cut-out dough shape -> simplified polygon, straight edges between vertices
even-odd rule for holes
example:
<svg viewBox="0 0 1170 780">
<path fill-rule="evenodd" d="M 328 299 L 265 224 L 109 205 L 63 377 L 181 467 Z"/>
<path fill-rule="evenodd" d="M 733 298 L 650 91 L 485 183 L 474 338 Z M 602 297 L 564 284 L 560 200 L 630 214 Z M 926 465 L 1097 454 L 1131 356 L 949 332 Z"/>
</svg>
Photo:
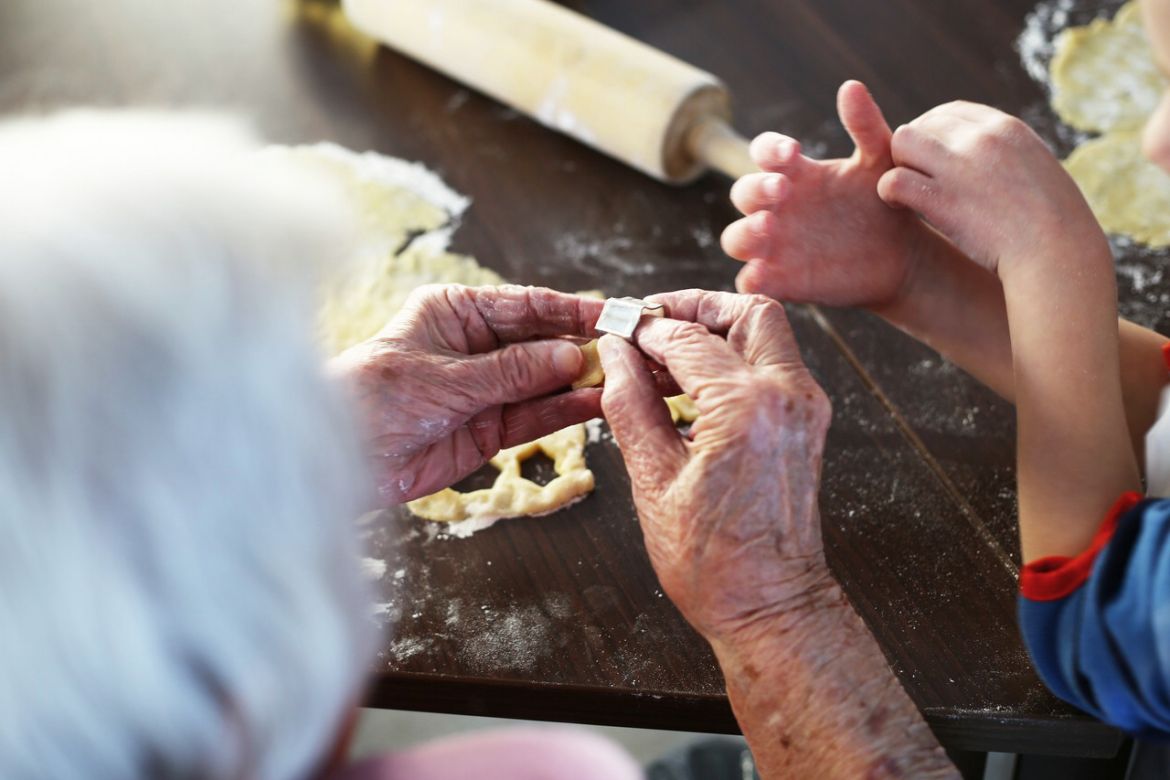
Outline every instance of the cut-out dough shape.
<svg viewBox="0 0 1170 780">
<path fill-rule="evenodd" d="M 1152 246 L 1170 246 L 1170 177 L 1142 155 L 1140 131 L 1110 133 L 1082 144 L 1065 161 L 1066 168 L 1077 182 L 1103 228 L 1108 232 L 1127 235 Z"/>
<path fill-rule="evenodd" d="M 336 353 L 377 334 L 417 287 L 432 283 L 457 283 L 471 286 L 500 284 L 504 280 L 495 272 L 478 265 L 473 258 L 446 252 L 449 236 L 469 202 L 422 165 L 370 153 L 358 154 L 330 144 L 309 147 L 275 148 L 269 153 L 286 155 L 294 164 L 311 166 L 336 176 L 352 197 L 359 219 L 361 233 L 351 264 L 328 286 L 320 315 L 321 337 L 330 353 Z M 574 425 L 531 443 L 503 450 L 489 461 L 500 472 L 492 488 L 462 494 L 450 488 L 406 504 L 410 511 L 425 519 L 447 522 L 548 514 L 581 499 L 594 488 L 594 476 L 585 463 L 586 426 Z M 521 461 L 543 451 L 553 461 L 557 476 L 543 487 L 521 476 Z"/>
<path fill-rule="evenodd" d="M 1099 19 L 1085 26 L 1064 30 L 1057 39 L 1057 52 L 1051 64 L 1054 108 L 1065 123 L 1086 131 L 1104 134 L 1082 144 L 1066 159 L 1065 166 L 1082 191 L 1104 231 L 1128 236 L 1155 247 L 1170 245 L 1170 177 L 1141 154 L 1140 132 L 1166 87 L 1166 82 L 1158 70 L 1144 34 L 1137 2 L 1126 3 L 1111 20 Z"/>
<path fill-rule="evenodd" d="M 1080 130 L 1097 133 L 1140 128 L 1157 105 L 1166 84 L 1154 61 L 1143 29 L 1140 12 L 1136 2 L 1129 2 L 1120 9 L 1112 20 L 1098 19 L 1085 26 L 1069 28 L 1058 36 L 1055 44 L 1056 52 L 1051 64 L 1053 92 L 1052 105 L 1063 121 Z"/>
<path fill-rule="evenodd" d="M 584 425 L 574 425 L 530 443 L 500 451 L 489 463 L 500 472 L 491 488 L 467 492 L 461 492 L 448 488 L 409 504 L 411 511 L 426 519 L 444 522 L 458 522 L 468 520 L 491 520 L 525 515 L 538 516 L 550 513 L 581 499 L 594 488 L 594 474 L 587 468 L 584 458 L 586 435 Z M 556 477 L 544 486 L 522 477 L 522 461 L 541 453 L 553 460 Z"/>
</svg>

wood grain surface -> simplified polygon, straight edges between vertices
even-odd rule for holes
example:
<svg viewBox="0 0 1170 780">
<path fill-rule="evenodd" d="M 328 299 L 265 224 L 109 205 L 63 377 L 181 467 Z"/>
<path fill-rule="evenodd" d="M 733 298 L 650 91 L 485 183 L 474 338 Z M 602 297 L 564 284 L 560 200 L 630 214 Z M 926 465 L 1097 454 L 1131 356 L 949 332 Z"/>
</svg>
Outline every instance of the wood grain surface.
<svg viewBox="0 0 1170 780">
<path fill-rule="evenodd" d="M 194 107 L 242 112 L 273 142 L 329 141 L 425 162 L 474 200 L 454 244 L 515 282 L 636 295 L 691 286 L 730 290 L 738 266 L 719 251 L 718 234 L 735 215 L 727 199 L 728 181 L 711 176 L 683 189 L 661 185 L 347 31 L 330 5 L 282 1 L 5 0 L 0 6 L 0 113 L 11 115 L 73 105 Z M 829 562 L 943 744 L 951 748 L 1081 755 L 1111 755 L 1120 735 L 1053 699 L 1032 672 L 1015 625 L 1016 542 L 1011 409 L 937 356 L 865 313 L 792 307 L 789 312 L 808 363 L 835 405 L 821 498 Z M 551 517 L 504 522 L 466 539 L 440 538 L 434 528 L 401 512 L 385 512 L 366 525 L 372 556 L 386 560 L 378 617 L 388 628 L 368 700 L 372 706 L 726 732 L 736 729 L 713 656 L 660 591 L 646 557 L 620 456 L 605 437 L 587 452 L 599 486 L 588 499 Z M 1040 87 L 1025 74 L 1014 47 L 1032 0 L 770 0 L 580 0 L 567 5 L 723 77 L 736 97 L 738 127 L 747 135 L 774 128 L 799 138 L 813 153 L 834 157 L 851 151 L 834 113 L 835 88 L 847 77 L 866 80 L 894 125 L 951 98 L 977 99 L 1023 115 L 1063 144 Z M 1160 325 L 1166 284 L 1122 270 L 1123 309 L 1147 324 Z M 1163 256 L 1129 249 L 1125 268 L 1152 268 Z"/>
</svg>

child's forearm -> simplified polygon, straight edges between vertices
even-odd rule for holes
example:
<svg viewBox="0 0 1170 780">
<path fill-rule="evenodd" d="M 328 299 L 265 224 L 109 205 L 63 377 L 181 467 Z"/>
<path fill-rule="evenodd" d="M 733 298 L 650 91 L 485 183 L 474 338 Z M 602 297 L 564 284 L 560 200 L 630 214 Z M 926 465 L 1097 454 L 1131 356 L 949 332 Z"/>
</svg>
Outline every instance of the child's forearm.
<svg viewBox="0 0 1170 780">
<path fill-rule="evenodd" d="M 997 277 L 968 260 L 952 243 L 926 227 L 914 247 L 917 256 L 912 277 L 908 279 L 900 297 L 875 311 L 890 323 L 933 348 L 1007 400 L 1015 402 L 1014 375 L 1003 288 Z M 1161 391 L 1170 379 L 1161 350 L 1167 339 L 1159 334 L 1121 319 L 1119 325 L 1120 372 L 1127 424 L 1132 445 L 1140 463 L 1145 434 L 1156 418 Z"/>
<path fill-rule="evenodd" d="M 1048 556 L 1073 556 L 1087 548 L 1104 515 L 1121 493 L 1141 487 L 1127 426 L 1121 390 L 1115 288 L 1111 259 L 1102 239 L 1100 247 L 1086 246 L 1089 256 L 1071 263 L 1052 257 L 1024 258 L 1001 270 L 1014 361 L 1014 388 L 1018 422 L 1017 443 L 1019 509 L 1021 545 L 1025 561 Z"/>
<path fill-rule="evenodd" d="M 899 295 L 893 301 L 873 311 L 892 324 L 940 353 L 1007 400 L 1014 400 L 1011 346 L 1002 287 L 997 277 L 970 261 L 947 239 L 923 224 L 909 250 L 914 256 L 909 274 Z"/>
</svg>

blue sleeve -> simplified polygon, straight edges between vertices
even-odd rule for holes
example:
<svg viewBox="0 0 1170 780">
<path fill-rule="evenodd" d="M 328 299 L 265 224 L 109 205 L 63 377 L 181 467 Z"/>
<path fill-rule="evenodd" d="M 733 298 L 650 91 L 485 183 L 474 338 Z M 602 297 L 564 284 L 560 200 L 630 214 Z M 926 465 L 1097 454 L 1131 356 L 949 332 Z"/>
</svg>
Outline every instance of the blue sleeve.
<svg viewBox="0 0 1170 780">
<path fill-rule="evenodd" d="M 1068 594 L 1031 592 L 1023 577 L 1019 603 L 1020 621 L 1025 643 L 1043 681 L 1057 696 L 1108 723 L 1141 736 L 1170 736 L 1170 499 L 1139 502 L 1116 519 L 1116 528 L 1093 559 L 1084 562 L 1083 582 L 1075 583 Z"/>
</svg>

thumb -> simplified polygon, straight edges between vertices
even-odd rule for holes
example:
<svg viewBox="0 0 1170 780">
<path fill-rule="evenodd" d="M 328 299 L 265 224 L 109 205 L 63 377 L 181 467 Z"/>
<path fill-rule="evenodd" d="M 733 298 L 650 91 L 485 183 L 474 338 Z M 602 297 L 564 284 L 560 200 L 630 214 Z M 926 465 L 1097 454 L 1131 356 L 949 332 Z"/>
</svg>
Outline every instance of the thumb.
<svg viewBox="0 0 1170 780">
<path fill-rule="evenodd" d="M 578 377 L 583 368 L 583 357 L 579 348 L 568 341 L 553 339 L 512 344 L 489 352 L 460 358 L 450 379 L 456 385 L 452 389 L 470 399 L 480 408 L 518 402 L 545 395 L 569 385 Z"/>
<path fill-rule="evenodd" d="M 606 375 L 606 382 L 602 397 L 603 412 L 623 456 L 632 484 L 643 491 L 671 482 L 686 460 L 686 448 L 640 352 L 631 344 L 615 336 L 605 335 L 599 342 L 599 353 Z"/>
<path fill-rule="evenodd" d="M 845 82 L 839 89 L 837 99 L 837 109 L 841 121 L 856 147 L 856 151 L 862 166 L 888 168 L 892 163 L 890 152 L 891 131 L 880 109 L 867 89 L 861 82 L 851 80 Z"/>
</svg>

